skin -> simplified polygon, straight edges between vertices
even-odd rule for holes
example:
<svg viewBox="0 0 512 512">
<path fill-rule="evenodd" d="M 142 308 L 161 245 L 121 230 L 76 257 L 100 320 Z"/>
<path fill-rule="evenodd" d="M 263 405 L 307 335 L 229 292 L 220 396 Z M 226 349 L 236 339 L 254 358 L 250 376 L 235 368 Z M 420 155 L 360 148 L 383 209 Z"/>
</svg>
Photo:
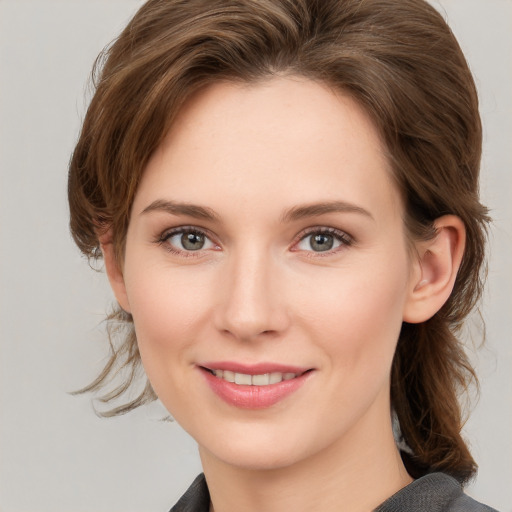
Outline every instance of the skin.
<svg viewBox="0 0 512 512">
<path fill-rule="evenodd" d="M 369 511 L 410 482 L 393 440 L 390 416 L 390 369 L 402 321 L 421 322 L 433 315 L 449 296 L 464 247 L 464 229 L 457 217 L 447 216 L 437 220 L 439 234 L 433 241 L 417 243 L 411 252 L 403 225 L 403 204 L 386 160 L 379 135 L 364 111 L 348 96 L 334 92 L 321 84 L 296 77 L 282 77 L 251 85 L 216 83 L 189 100 L 146 168 L 133 205 L 122 266 L 116 262 L 112 245 L 104 238 L 103 249 L 110 281 L 120 305 L 133 315 L 142 361 L 157 395 L 180 424 L 197 440 L 215 511 L 288 510 Z M 273 406 L 253 411 L 225 403 L 209 388 L 198 366 L 206 361 L 271 362 L 294 365 L 313 370 L 302 387 Z M 193 251 L 183 248 L 181 234 L 192 226 L 207 235 L 203 249 Z M 326 229 L 331 250 L 319 251 L 311 245 L 312 235 Z M 162 202 L 200 206 L 213 216 L 200 216 L 197 209 L 162 208 Z M 337 204 L 334 211 L 305 211 L 292 215 L 304 206 Z"/>
</svg>

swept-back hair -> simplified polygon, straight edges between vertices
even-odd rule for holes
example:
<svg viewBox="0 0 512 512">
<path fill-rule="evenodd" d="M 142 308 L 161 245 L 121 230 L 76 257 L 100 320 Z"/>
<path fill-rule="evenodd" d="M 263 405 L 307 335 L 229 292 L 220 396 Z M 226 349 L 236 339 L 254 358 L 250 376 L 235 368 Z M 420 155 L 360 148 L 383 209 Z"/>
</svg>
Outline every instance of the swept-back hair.
<svg viewBox="0 0 512 512">
<path fill-rule="evenodd" d="M 455 214 L 463 220 L 467 234 L 466 249 L 451 298 L 435 316 L 422 324 L 403 324 L 392 368 L 391 398 L 403 438 L 412 453 L 407 462 L 411 474 L 440 469 L 465 482 L 477 468 L 460 433 L 463 421 L 458 398 L 476 376 L 456 335 L 464 319 L 474 306 L 481 294 L 487 212 L 478 199 L 478 180 L 482 138 L 476 89 L 467 63 L 455 38 L 440 14 L 424 0 L 152 0 L 144 4 L 121 34 L 98 58 L 94 73 L 95 89 L 69 169 L 69 196 L 72 234 L 81 251 L 92 259 L 100 257 L 98 233 L 110 228 L 118 262 L 122 263 L 130 211 L 141 175 L 150 157 L 168 131 L 180 107 L 197 90 L 219 80 L 254 82 L 289 73 L 321 82 L 349 94 L 370 115 L 385 144 L 396 184 L 404 199 L 406 229 L 411 241 L 435 236 L 433 221 L 444 214 Z M 121 368 L 129 369 L 125 380 L 103 396 L 105 403 L 118 398 L 128 391 L 141 365 L 131 316 L 119 309 L 109 316 L 113 330 L 121 329 L 122 337 L 111 342 L 111 357 L 105 369 L 86 390 L 101 390 Z M 106 414 L 121 414 L 156 396 L 148 383 L 138 397 Z"/>
</svg>

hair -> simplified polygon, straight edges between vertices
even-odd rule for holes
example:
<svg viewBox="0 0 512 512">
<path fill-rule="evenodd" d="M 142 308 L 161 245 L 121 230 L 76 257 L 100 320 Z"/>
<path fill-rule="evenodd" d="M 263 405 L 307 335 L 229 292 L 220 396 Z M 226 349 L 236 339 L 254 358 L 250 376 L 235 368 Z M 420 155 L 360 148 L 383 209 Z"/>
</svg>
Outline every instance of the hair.
<svg viewBox="0 0 512 512">
<path fill-rule="evenodd" d="M 411 454 L 404 460 L 412 476 L 435 470 L 443 471 L 464 482 L 474 475 L 477 467 L 461 435 L 463 417 L 459 400 L 476 376 L 457 335 L 465 318 L 481 296 L 484 274 L 487 210 L 479 202 L 478 180 L 482 137 L 476 89 L 469 67 L 455 38 L 442 16 L 424 0 L 175 0 L 150 0 L 142 6 L 116 40 L 99 55 L 93 71 L 95 90 L 69 167 L 70 230 L 80 250 L 91 259 L 100 258 L 99 233 L 111 230 L 116 256 L 121 265 L 131 206 L 147 161 L 165 136 L 184 102 L 196 91 L 216 81 L 257 82 L 279 74 L 299 75 L 347 93 L 370 115 L 385 144 L 395 181 L 404 198 L 406 231 L 411 241 L 435 236 L 434 220 L 445 214 L 456 214 L 464 222 L 467 238 L 464 256 L 451 296 L 440 311 L 423 324 L 403 323 L 391 371 L 391 399 L 402 437 Z M 84 391 L 115 387 L 100 399 L 107 404 L 129 391 L 141 366 L 132 317 L 119 308 L 109 316 L 111 356 L 101 375 Z M 121 414 L 157 397 L 148 383 L 135 399 L 102 415 Z M 113 384 L 113 377 L 123 369 L 128 371 L 122 384 Z"/>
</svg>

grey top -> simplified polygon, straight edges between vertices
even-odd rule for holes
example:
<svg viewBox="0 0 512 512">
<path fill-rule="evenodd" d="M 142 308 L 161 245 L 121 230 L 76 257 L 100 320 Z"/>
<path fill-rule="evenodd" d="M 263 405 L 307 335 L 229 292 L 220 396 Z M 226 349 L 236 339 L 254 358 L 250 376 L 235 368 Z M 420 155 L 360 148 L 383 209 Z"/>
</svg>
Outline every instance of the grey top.
<svg viewBox="0 0 512 512">
<path fill-rule="evenodd" d="M 392 496 L 381 505 L 375 509 L 375 512 L 447 512 L 497 512 L 496 510 L 474 500 L 464 493 L 460 484 L 455 478 L 443 473 L 438 472 L 428 474 L 416 480 Z"/>
<path fill-rule="evenodd" d="M 497 511 L 472 499 L 464 493 L 460 484 L 452 477 L 443 473 L 431 473 L 416 480 L 392 496 L 377 508 L 373 512 L 497 512 Z M 200 474 L 170 512 L 209 512 L 210 497 L 204 474 Z"/>
</svg>

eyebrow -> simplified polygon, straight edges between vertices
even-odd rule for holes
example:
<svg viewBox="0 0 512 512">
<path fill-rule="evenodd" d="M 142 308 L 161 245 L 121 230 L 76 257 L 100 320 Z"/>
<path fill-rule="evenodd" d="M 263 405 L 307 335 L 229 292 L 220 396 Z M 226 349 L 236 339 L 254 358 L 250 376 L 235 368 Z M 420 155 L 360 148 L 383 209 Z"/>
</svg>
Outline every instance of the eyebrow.
<svg viewBox="0 0 512 512">
<path fill-rule="evenodd" d="M 220 218 L 212 209 L 192 204 L 159 199 L 154 201 L 141 212 L 141 215 L 144 214 L 156 211 L 160 211 L 175 215 L 184 215 L 195 218 L 205 220 L 216 221 Z"/>
<path fill-rule="evenodd" d="M 295 221 L 310 217 L 319 216 L 331 213 L 355 213 L 363 215 L 373 220 L 374 218 L 372 214 L 367 210 L 359 206 L 343 201 L 330 201 L 328 202 L 317 203 L 306 205 L 301 205 L 293 207 L 286 211 L 281 218 L 282 222 L 288 222 Z"/>
<path fill-rule="evenodd" d="M 281 217 L 281 222 L 285 223 L 299 220 L 310 217 L 319 216 L 331 213 L 355 213 L 363 215 L 371 219 L 374 219 L 371 213 L 367 210 L 359 206 L 343 201 L 331 201 L 304 205 L 299 205 L 286 210 Z M 219 221 L 219 216 L 210 208 L 188 203 L 178 202 L 167 200 L 159 199 L 154 201 L 141 212 L 141 215 L 155 211 L 160 211 L 174 215 L 184 215 L 199 219 L 213 221 Z"/>
</svg>

